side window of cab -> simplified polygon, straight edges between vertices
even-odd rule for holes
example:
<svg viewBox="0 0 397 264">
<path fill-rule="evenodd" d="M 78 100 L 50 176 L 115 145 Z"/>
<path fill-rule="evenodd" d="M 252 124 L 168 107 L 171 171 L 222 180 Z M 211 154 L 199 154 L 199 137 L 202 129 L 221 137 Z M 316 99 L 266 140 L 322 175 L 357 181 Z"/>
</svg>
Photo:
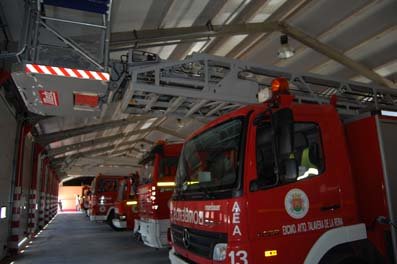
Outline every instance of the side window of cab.
<svg viewBox="0 0 397 264">
<path fill-rule="evenodd" d="M 298 181 L 321 174 L 324 170 L 324 158 L 322 148 L 320 129 L 317 124 L 313 123 L 296 122 L 294 125 L 294 154 L 297 165 L 298 176 L 296 180 Z M 259 189 L 268 188 L 284 184 L 279 178 L 277 174 L 276 162 L 273 143 L 272 128 L 270 122 L 264 122 L 257 126 L 256 137 L 256 161 L 257 177 L 256 184 Z M 278 168 L 281 170 L 284 168 Z"/>
</svg>

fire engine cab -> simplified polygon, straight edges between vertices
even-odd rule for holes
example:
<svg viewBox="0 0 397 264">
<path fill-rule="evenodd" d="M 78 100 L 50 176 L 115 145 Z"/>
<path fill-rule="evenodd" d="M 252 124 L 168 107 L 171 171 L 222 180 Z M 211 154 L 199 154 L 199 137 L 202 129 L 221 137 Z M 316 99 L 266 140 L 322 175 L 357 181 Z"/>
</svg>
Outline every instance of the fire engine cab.
<svg viewBox="0 0 397 264">
<path fill-rule="evenodd" d="M 136 173 L 129 177 L 125 177 L 125 179 L 121 180 L 119 186 L 118 191 L 117 198 L 114 204 L 115 208 L 114 212 L 114 216 L 112 220 L 112 227 L 116 229 L 124 229 L 133 230 L 134 226 L 134 222 L 138 215 L 138 203 L 136 195 L 136 191 L 138 180 L 138 174 Z"/>
<path fill-rule="evenodd" d="M 88 213 L 91 221 L 104 221 L 113 219 L 114 213 L 114 203 L 116 199 L 118 192 L 118 187 L 120 183 L 124 178 L 123 176 L 114 176 L 102 175 L 100 174 L 93 179 L 91 186 L 91 194 L 92 192 Z"/>
<path fill-rule="evenodd" d="M 139 219 L 135 222 L 134 233 L 141 238 L 145 245 L 157 248 L 168 247 L 168 241 L 167 236 L 169 228 L 169 200 L 174 190 L 175 182 L 175 176 L 179 155 L 183 144 L 168 144 L 164 142 L 158 142 L 147 154 L 140 162 L 142 166 L 140 177 L 140 183 L 138 187 L 138 197 Z"/>
<path fill-rule="evenodd" d="M 272 97 L 264 103 L 246 106 L 216 119 L 191 135 L 185 142 L 178 166 L 175 191 L 171 203 L 171 232 L 172 248 L 169 254 L 171 263 L 229 263 L 233 264 L 260 263 L 393 263 L 396 252 L 397 174 L 397 164 L 394 160 L 397 154 L 397 119 L 383 115 L 384 111 L 369 112 L 349 119 L 337 111 L 339 103 L 336 97 L 332 97 L 331 103 L 318 104 L 299 102 L 288 90 L 288 80 L 278 77 L 271 84 Z"/>
</svg>

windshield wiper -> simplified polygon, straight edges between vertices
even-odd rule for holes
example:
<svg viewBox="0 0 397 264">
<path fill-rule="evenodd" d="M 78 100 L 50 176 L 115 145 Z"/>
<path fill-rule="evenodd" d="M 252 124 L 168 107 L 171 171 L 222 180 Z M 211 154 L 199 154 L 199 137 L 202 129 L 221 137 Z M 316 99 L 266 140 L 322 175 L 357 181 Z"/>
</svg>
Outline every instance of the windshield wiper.
<svg viewBox="0 0 397 264">
<path fill-rule="evenodd" d="M 207 199 L 211 199 L 212 196 L 211 196 L 209 191 L 208 188 L 203 185 L 204 184 L 198 183 L 199 190 L 204 194 Z"/>
<path fill-rule="evenodd" d="M 206 199 L 211 199 L 212 196 L 208 189 L 201 183 L 197 183 L 196 187 L 197 186 L 198 187 L 197 190 L 198 191 L 204 195 Z M 185 181 L 182 185 L 180 189 L 178 189 L 178 195 L 185 196 L 186 192 L 189 188 L 189 185 L 187 181 Z"/>
</svg>

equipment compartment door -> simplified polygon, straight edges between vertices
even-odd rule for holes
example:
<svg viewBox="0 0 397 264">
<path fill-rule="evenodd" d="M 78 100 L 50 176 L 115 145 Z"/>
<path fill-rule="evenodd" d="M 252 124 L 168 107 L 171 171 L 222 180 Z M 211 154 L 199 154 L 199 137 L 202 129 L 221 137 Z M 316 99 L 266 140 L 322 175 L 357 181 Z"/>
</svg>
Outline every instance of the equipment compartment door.
<svg viewBox="0 0 397 264">
<path fill-rule="evenodd" d="M 394 223 L 397 223 L 397 164 L 396 160 L 397 154 L 397 136 L 397 120 L 385 119 L 381 119 L 377 118 L 378 128 L 378 132 L 381 151 L 382 159 L 382 163 L 384 174 L 384 179 L 386 190 L 390 220 Z M 396 228 L 391 228 L 392 232 L 392 237 L 395 261 L 397 264 L 397 232 Z"/>
</svg>

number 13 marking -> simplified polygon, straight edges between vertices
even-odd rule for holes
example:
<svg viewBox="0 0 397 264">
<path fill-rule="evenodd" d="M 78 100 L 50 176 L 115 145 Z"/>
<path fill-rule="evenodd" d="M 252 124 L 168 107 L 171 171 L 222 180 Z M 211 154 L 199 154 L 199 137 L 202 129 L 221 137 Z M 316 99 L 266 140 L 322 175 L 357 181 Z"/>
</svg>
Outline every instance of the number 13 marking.
<svg viewBox="0 0 397 264">
<path fill-rule="evenodd" d="M 234 251 L 229 251 L 231 252 L 227 255 L 229 256 L 231 260 L 231 264 L 248 264 L 247 256 L 248 256 L 247 252 L 244 250 L 240 250 L 236 252 Z M 236 261 L 238 257 L 238 262 L 236 262 Z"/>
</svg>

